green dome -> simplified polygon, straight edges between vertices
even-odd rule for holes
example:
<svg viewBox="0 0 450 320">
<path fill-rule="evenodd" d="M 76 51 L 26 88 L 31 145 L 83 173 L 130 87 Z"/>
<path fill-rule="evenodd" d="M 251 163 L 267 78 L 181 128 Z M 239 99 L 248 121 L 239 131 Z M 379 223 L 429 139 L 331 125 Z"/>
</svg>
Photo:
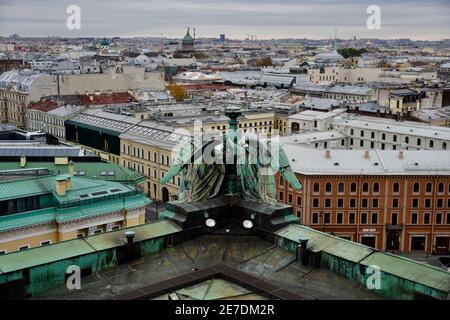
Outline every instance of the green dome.
<svg viewBox="0 0 450 320">
<path fill-rule="evenodd" d="M 187 31 L 187 32 L 182 41 L 183 44 L 194 44 L 194 40 L 192 36 L 190 34 L 189 27 Z"/>
</svg>

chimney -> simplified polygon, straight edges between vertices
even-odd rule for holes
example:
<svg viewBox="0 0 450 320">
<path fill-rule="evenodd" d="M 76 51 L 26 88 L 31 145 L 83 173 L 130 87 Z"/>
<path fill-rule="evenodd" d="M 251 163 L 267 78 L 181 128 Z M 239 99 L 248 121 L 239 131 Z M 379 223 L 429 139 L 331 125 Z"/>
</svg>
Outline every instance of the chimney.
<svg viewBox="0 0 450 320">
<path fill-rule="evenodd" d="M 364 153 L 364 157 L 365 159 L 369 159 L 370 157 L 370 151 L 368 150 L 367 149 Z"/>
<path fill-rule="evenodd" d="M 309 240 L 308 238 L 302 237 L 300 238 L 299 239 L 299 244 L 297 247 L 296 257 L 298 262 L 299 262 L 303 265 L 308 265 L 309 256 L 309 252 L 307 248 L 307 244 Z"/>
<path fill-rule="evenodd" d="M 326 150 L 325 153 L 325 157 L 326 159 L 330 159 L 331 158 L 331 154 L 330 150 Z"/>
<path fill-rule="evenodd" d="M 73 176 L 75 171 L 74 164 L 74 163 L 71 159 L 68 163 L 68 173 Z"/>
<path fill-rule="evenodd" d="M 398 155 L 399 159 L 403 160 L 404 158 L 404 152 L 403 151 L 399 151 L 399 157 Z"/>
<path fill-rule="evenodd" d="M 25 156 L 21 156 L 20 159 L 20 167 L 23 168 L 26 166 L 26 158 Z"/>
<path fill-rule="evenodd" d="M 60 196 L 65 196 L 67 188 L 67 177 L 65 176 L 60 176 L 56 177 L 56 193 Z"/>
</svg>

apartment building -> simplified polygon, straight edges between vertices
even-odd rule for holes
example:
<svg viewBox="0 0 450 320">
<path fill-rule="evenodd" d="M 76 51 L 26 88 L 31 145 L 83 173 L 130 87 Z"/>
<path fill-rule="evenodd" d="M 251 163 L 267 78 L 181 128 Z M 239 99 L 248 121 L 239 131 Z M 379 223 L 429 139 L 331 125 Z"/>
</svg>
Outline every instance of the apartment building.
<svg viewBox="0 0 450 320">
<path fill-rule="evenodd" d="M 314 150 L 287 143 L 283 147 L 299 180 L 304 187 L 299 193 L 293 190 L 283 181 L 278 178 L 277 189 L 279 201 L 293 205 L 303 224 L 347 239 L 365 244 L 381 250 L 390 250 L 408 252 L 448 253 L 450 236 L 450 151 L 410 151 Z"/>
</svg>

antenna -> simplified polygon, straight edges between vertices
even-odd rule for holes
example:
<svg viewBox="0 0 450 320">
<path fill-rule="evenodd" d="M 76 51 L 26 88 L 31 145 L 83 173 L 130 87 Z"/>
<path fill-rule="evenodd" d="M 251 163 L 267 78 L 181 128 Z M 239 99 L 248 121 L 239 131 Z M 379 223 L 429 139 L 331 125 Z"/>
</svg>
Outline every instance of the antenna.
<svg viewBox="0 0 450 320">
<path fill-rule="evenodd" d="M 334 41 L 333 49 L 336 50 L 336 44 L 337 32 L 337 28 L 335 28 Z"/>
</svg>

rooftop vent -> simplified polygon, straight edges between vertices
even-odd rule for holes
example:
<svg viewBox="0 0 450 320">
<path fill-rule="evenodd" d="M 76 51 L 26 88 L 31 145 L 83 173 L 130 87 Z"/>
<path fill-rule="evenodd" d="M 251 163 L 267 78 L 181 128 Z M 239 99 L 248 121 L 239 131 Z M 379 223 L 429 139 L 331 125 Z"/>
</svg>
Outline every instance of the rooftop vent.
<svg viewBox="0 0 450 320">
<path fill-rule="evenodd" d="M 325 157 L 326 159 L 330 159 L 331 158 L 331 154 L 330 150 L 326 150 L 325 153 Z"/>
<path fill-rule="evenodd" d="M 369 159 L 370 158 L 370 154 L 369 150 L 366 150 L 364 153 L 364 157 L 365 159 Z"/>
</svg>

